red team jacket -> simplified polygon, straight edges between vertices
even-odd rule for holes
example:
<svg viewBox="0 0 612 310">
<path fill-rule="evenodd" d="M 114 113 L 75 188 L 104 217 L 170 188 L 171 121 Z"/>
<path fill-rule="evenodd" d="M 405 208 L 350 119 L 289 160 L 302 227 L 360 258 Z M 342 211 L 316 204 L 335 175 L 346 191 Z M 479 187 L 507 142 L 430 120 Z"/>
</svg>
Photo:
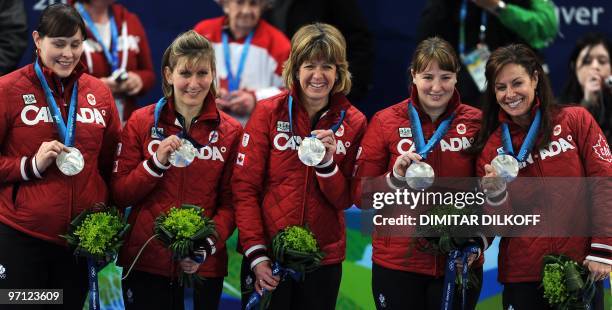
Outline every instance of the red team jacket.
<svg viewBox="0 0 612 310">
<path fill-rule="evenodd" d="M 121 67 L 124 52 L 127 46 L 127 53 L 126 71 L 133 71 L 141 77 L 143 84 L 142 89 L 138 95 L 144 94 L 154 86 L 155 81 L 155 77 L 149 44 L 145 31 L 137 15 L 130 12 L 123 6 L 119 4 L 114 4 L 111 6 L 113 17 L 114 15 L 119 37 L 119 67 Z M 110 65 L 107 61 L 104 55 L 101 43 L 97 42 L 90 30 L 88 29 L 87 39 L 84 44 L 84 52 L 81 60 L 87 65 L 89 73 L 97 77 L 107 77 L 112 74 Z M 130 96 L 122 99 L 125 104 L 123 115 L 123 119 L 127 120 L 132 112 L 138 108 L 136 100 L 136 96 Z M 123 32 L 125 28 L 125 35 Z"/>
<path fill-rule="evenodd" d="M 390 177 L 396 158 L 409 151 L 416 152 L 412 136 L 411 125 L 408 110 L 408 103 L 411 99 L 419 114 L 425 139 L 431 137 L 441 121 L 445 120 L 452 112 L 456 115 L 452 122 L 448 131 L 439 143 L 427 157 L 425 162 L 431 165 L 435 172 L 437 177 L 471 177 L 475 175 L 475 168 L 476 156 L 465 152 L 474 140 L 480 128 L 481 111 L 477 109 L 461 103 L 457 90 L 453 95 L 444 114 L 433 124 L 429 116 L 423 112 L 419 105 L 416 87 L 413 86 L 411 98 L 391 106 L 375 114 L 362 141 L 356 167 L 356 176 L 353 190 L 356 204 L 364 209 L 372 206 L 361 205 L 362 182 L 368 177 Z M 373 262 L 386 268 L 418 273 L 437 277 L 443 275 L 445 266 L 446 257 L 427 253 L 416 250 L 413 243 L 417 239 L 405 237 L 377 236 L 375 232 L 373 236 Z M 482 257 L 478 263 L 482 265 Z"/>
<path fill-rule="evenodd" d="M 290 50 L 290 43 L 286 36 L 279 30 L 265 21 L 261 19 L 256 27 L 244 65 L 244 70 L 240 82 L 240 87 L 254 92 L 258 101 L 280 93 L 283 82 L 281 77 L 283 64 L 288 58 Z M 228 89 L 227 75 L 228 76 L 222 42 L 222 30 L 227 29 L 227 16 L 200 21 L 193 29 L 211 41 L 215 50 L 215 57 L 217 64 L 217 76 L 221 87 Z M 245 39 L 235 40 L 230 34 L 229 41 L 232 71 L 236 75 Z"/>
<path fill-rule="evenodd" d="M 564 107 L 554 112 L 552 121 L 553 131 L 549 145 L 540 149 L 535 147 L 519 171 L 519 177 L 603 177 L 588 190 L 580 186 L 564 186 L 561 193 L 553 195 L 524 187 L 513 191 L 512 182 L 508 189 L 509 197 L 503 207 L 509 208 L 519 208 L 523 206 L 539 206 L 533 213 L 546 212 L 541 206 L 560 206 L 549 210 L 569 220 L 570 226 L 580 226 L 593 225 L 598 233 L 596 237 L 538 238 L 517 237 L 501 239 L 500 247 L 498 280 L 503 283 L 541 281 L 543 255 L 551 254 L 565 254 L 580 263 L 586 258 L 603 263 L 612 264 L 612 238 L 607 236 L 612 236 L 612 204 L 610 198 L 612 194 L 612 156 L 605 137 L 597 124 L 588 111 L 581 107 Z M 478 160 L 477 168 L 479 176 L 485 175 L 484 165 L 489 163 L 502 150 L 501 129 L 497 128 L 490 137 Z M 518 151 L 526 135 L 526 131 L 514 123 L 504 112 L 500 111 L 499 120 L 509 124 L 514 150 Z M 505 212 L 511 213 L 512 209 Z"/>
<path fill-rule="evenodd" d="M 242 135 L 242 126 L 224 113 L 217 110 L 213 96 L 209 94 L 206 98 L 202 112 L 192 124 L 188 134 L 205 147 L 200 148 L 195 160 L 187 168 L 163 167 L 153 155 L 161 141 L 153 132 L 155 104 L 136 110 L 124 128 L 118 149 L 117 165 L 113 179 L 113 194 L 116 201 L 120 206 L 134 206 L 129 222 L 133 225 L 130 235 L 125 244 L 121 256 L 121 263 L 125 265 L 132 263 L 142 245 L 153 235 L 154 222 L 158 215 L 182 204 L 191 204 L 203 207 L 206 216 L 213 219 L 220 237 L 216 244 L 217 251 L 215 255 L 207 257 L 197 273 L 206 277 L 224 277 L 227 273 L 227 254 L 224 243 L 234 230 L 234 213 L 231 201 L 231 192 L 230 181 L 239 141 Z M 171 252 L 155 239 L 146 247 L 134 268 L 139 270 L 172 278 L 175 266 L 171 259 Z M 158 126 L 165 136 L 179 133 L 181 129 L 172 101 L 170 99 L 162 111 Z"/>
<path fill-rule="evenodd" d="M 66 233 L 70 222 L 78 214 L 98 202 L 107 202 L 109 196 L 105 179 L 109 180 L 112 167 L 112 159 L 120 131 L 120 124 L 113 98 L 108 88 L 96 78 L 84 73 L 84 68 L 80 63 L 72 75 L 64 81 L 63 93 L 58 77 L 43 66 L 43 72 L 65 121 L 68 113 L 68 106 L 74 83 L 78 80 L 78 96 L 75 141 L 75 146 L 83 154 L 85 163 L 84 169 L 77 175 L 70 177 L 61 173 L 53 162 L 42 174 L 36 170 L 33 159 L 42 142 L 56 140 L 60 140 L 57 129 L 47 105 L 45 94 L 35 73 L 33 63 L 0 78 L 0 162 L 0 222 L 34 237 L 59 244 L 65 244 L 65 240 L 58 235 Z"/>
<path fill-rule="evenodd" d="M 360 141 L 366 127 L 366 117 L 349 103 L 345 97 L 339 94 L 332 96 L 328 111 L 323 114 L 315 126 L 311 125 L 307 112 L 300 106 L 298 97 L 293 93 L 293 127 L 296 142 L 292 137 L 289 124 L 288 103 L 289 92 L 283 93 L 258 103 L 245 129 L 234 172 L 233 183 L 234 202 L 241 246 L 252 267 L 264 259 L 266 246 L 279 231 L 291 225 L 307 225 L 313 232 L 322 250 L 325 254 L 323 264 L 333 264 L 342 262 L 345 257 L 345 231 L 344 210 L 352 206 L 349 181 Z M 296 141 L 300 141 L 314 129 L 330 129 L 339 119 L 341 110 L 346 110 L 346 116 L 340 128 L 336 133 L 337 149 L 332 165 L 318 169 L 304 165 L 298 158 Z"/>
</svg>

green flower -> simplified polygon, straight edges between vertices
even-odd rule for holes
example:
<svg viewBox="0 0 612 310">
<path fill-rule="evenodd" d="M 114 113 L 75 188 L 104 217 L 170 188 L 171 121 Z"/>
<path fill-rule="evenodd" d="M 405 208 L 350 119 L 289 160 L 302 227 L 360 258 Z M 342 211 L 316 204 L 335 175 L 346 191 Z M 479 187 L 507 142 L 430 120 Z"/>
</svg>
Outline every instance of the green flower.
<svg viewBox="0 0 612 310">
<path fill-rule="evenodd" d="M 302 227 L 298 226 L 292 226 L 287 228 L 281 238 L 286 248 L 297 251 L 301 252 L 310 253 L 314 253 L 318 252 L 317 242 L 314 235 L 308 230 Z"/>
<path fill-rule="evenodd" d="M 74 235 L 78 237 L 79 241 L 79 246 L 86 250 L 89 254 L 101 256 L 105 254 L 113 244 L 117 242 L 116 238 L 118 233 L 124 228 L 124 225 L 119 217 L 108 212 L 100 212 L 87 215 L 81 224 L 75 230 Z"/>
<path fill-rule="evenodd" d="M 167 216 L 164 220 L 162 225 L 171 233 L 179 239 L 187 239 L 192 237 L 195 233 L 204 228 L 205 224 L 201 214 L 198 210 L 190 208 L 176 208 L 172 207 Z"/>
<path fill-rule="evenodd" d="M 544 273 L 542 282 L 544 290 L 544 296 L 548 301 L 550 305 L 560 304 L 566 301 L 568 294 L 566 287 L 565 278 L 565 274 L 563 266 L 557 263 L 552 264 L 546 264 L 544 268 Z"/>
</svg>

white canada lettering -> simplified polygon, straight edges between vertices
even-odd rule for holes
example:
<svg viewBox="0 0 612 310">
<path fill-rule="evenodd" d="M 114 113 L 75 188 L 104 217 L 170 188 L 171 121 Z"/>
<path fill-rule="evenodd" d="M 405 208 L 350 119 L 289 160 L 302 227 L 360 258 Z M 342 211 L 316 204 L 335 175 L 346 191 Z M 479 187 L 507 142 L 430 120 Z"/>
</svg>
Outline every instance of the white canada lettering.
<svg viewBox="0 0 612 310">
<path fill-rule="evenodd" d="M 280 151 L 285 151 L 289 149 L 292 150 L 297 150 L 300 144 L 301 144 L 302 138 L 295 135 L 293 139 L 289 134 L 285 133 L 279 133 L 274 137 L 273 142 L 274 148 Z M 342 154 L 346 155 L 346 148 L 351 145 L 347 141 L 346 144 L 341 140 L 336 140 L 336 154 Z"/>
<path fill-rule="evenodd" d="M 346 155 L 346 149 L 343 142 L 341 140 L 337 140 L 337 143 L 336 154 L 342 154 Z"/>
<path fill-rule="evenodd" d="M 455 152 L 464 150 L 470 147 L 472 145 L 467 137 L 463 137 L 459 138 L 455 137 L 453 138 L 449 138 L 447 143 L 447 140 L 443 139 L 440 142 L 441 149 L 443 152 L 447 151 L 451 151 Z"/>
<path fill-rule="evenodd" d="M 297 150 L 297 143 L 301 143 L 301 138 L 297 136 L 293 138 L 291 138 L 288 134 L 284 133 L 278 133 L 274 138 L 273 143 L 274 147 L 278 150 L 280 151 L 284 151 L 288 149 Z"/>
<path fill-rule="evenodd" d="M 38 124 L 40 122 L 44 122 L 49 123 L 54 122 L 48 107 L 40 107 L 32 105 L 28 105 L 23 107 L 21 114 L 21 119 L 23 123 L 29 126 L 33 126 Z M 100 111 L 96 108 L 80 108 L 80 110 L 76 117 L 76 121 L 82 123 L 91 124 L 95 123 L 106 127 L 105 121 Z"/>
<path fill-rule="evenodd" d="M 415 147 L 413 143 L 410 139 L 402 139 L 398 142 L 397 146 L 397 150 L 400 155 L 402 155 L 408 152 L 413 152 L 415 151 Z"/>
<path fill-rule="evenodd" d="M 563 138 L 560 138 L 556 141 L 551 141 L 549 145 L 547 147 L 540 149 L 540 154 L 541 160 L 545 160 L 546 158 L 555 156 L 570 150 L 576 149 L 573 145 Z"/>
<path fill-rule="evenodd" d="M 206 146 L 199 149 L 197 155 L 196 155 L 199 159 L 208 160 L 215 160 L 219 161 L 224 162 L 224 160 L 217 146 Z"/>
</svg>

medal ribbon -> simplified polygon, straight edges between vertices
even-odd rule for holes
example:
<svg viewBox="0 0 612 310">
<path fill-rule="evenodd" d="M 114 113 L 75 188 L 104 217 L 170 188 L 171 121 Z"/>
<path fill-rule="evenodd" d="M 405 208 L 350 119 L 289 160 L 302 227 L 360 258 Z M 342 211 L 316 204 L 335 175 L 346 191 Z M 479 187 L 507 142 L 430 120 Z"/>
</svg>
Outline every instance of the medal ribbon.
<svg viewBox="0 0 612 310">
<path fill-rule="evenodd" d="M 81 3 L 77 3 L 75 6 L 78 11 L 95 39 L 101 46 L 103 50 L 103 53 L 108 63 L 111 67 L 111 72 L 115 72 L 119 67 L 118 44 L 118 32 L 114 17 L 111 11 L 109 9 L 109 15 L 111 35 L 111 40 L 110 49 L 103 43 L 103 39 L 98 31 L 96 26 L 91 17 L 84 7 Z"/>
<path fill-rule="evenodd" d="M 459 55 L 462 56 L 465 54 L 465 23 L 467 16 L 467 8 L 468 2 L 467 0 L 463 0 L 462 4 L 460 8 L 460 16 L 459 39 L 459 45 L 458 47 L 459 51 Z M 484 43 L 486 36 L 487 20 L 487 16 L 486 12 L 482 9 L 481 18 L 481 23 L 480 28 L 479 39 L 480 43 Z"/>
<path fill-rule="evenodd" d="M 293 140 L 295 136 L 293 130 L 293 118 L 292 116 L 293 112 L 292 113 L 293 100 L 292 96 L 289 96 L 288 100 L 289 118 L 290 129 L 292 136 Z M 346 114 L 346 110 L 341 110 L 340 114 L 340 118 L 338 122 L 337 122 L 330 128 L 335 134 L 337 130 L 338 130 L 342 123 L 344 119 Z M 316 135 L 311 135 L 312 138 L 316 137 Z"/>
<path fill-rule="evenodd" d="M 448 254 L 443 286 L 441 310 L 453 310 L 453 300 L 455 289 L 455 278 L 456 274 L 455 267 L 455 260 L 460 257 L 463 267 L 461 274 L 462 280 L 462 309 L 465 309 L 466 292 L 468 285 L 469 278 L 468 275 L 469 268 L 467 262 L 469 254 L 478 254 L 478 247 L 474 245 L 465 247 L 461 250 L 453 250 Z"/>
<path fill-rule="evenodd" d="M 99 291 L 98 282 L 98 267 L 96 263 L 93 258 L 89 257 L 87 259 L 88 272 L 89 288 L 89 310 L 96 310 L 100 309 Z"/>
<path fill-rule="evenodd" d="M 438 127 L 432 136 L 426 144 L 419 116 L 417 111 L 412 102 L 413 101 L 409 101 L 408 106 L 408 112 L 411 124 L 412 131 L 414 136 L 415 146 L 417 152 L 423 159 L 426 159 L 428 153 L 432 151 L 435 146 L 439 143 L 443 136 L 447 133 L 454 118 L 455 114 L 453 113 L 440 123 Z"/>
<path fill-rule="evenodd" d="M 60 110 L 53 96 L 53 94 L 43 74 L 37 58 L 34 64 L 34 69 L 44 91 L 48 107 L 56 125 L 60 138 L 66 147 L 74 146 L 76 122 L 76 111 L 78 96 L 78 81 L 75 81 L 73 87 L 67 119 L 67 124 L 65 124 Z"/>
<path fill-rule="evenodd" d="M 503 123 L 501 128 L 502 132 L 502 140 L 503 148 L 505 153 L 514 157 L 520 162 L 524 162 L 533 149 L 538 132 L 541 121 L 541 111 L 542 110 L 538 109 L 529 129 L 525 139 L 519 150 L 518 155 L 515 155 L 513 147 L 512 140 L 510 133 L 509 127 L 507 123 Z"/>
<path fill-rule="evenodd" d="M 176 135 L 180 138 L 183 138 L 191 142 L 196 149 L 199 149 L 210 145 L 213 138 L 217 134 L 217 130 L 215 128 L 209 136 L 208 142 L 204 145 L 202 145 L 197 141 L 190 136 L 186 131 L 183 117 L 177 117 L 177 118 L 181 124 L 182 128 L 180 132 Z M 163 133 L 158 127 L 159 118 L 161 114 L 162 108 L 166 105 L 167 101 L 166 97 L 161 97 L 158 101 L 155 106 L 154 115 L 154 129 L 155 133 L 159 138 L 161 140 L 165 139 L 167 136 L 163 134 Z"/>
<path fill-rule="evenodd" d="M 235 76 L 232 72 L 231 63 L 231 55 L 229 45 L 229 38 L 227 31 L 222 31 L 222 42 L 227 73 L 228 84 L 229 92 L 235 91 L 239 89 L 241 76 L 243 72 L 246 60 L 253 36 L 253 30 L 249 33 L 244 42 L 236 74 Z"/>
<path fill-rule="evenodd" d="M 281 266 L 278 262 L 274 262 L 271 267 L 273 276 L 280 276 L 282 282 L 288 275 L 295 281 L 299 281 L 301 277 L 301 273 L 290 268 L 286 268 Z M 268 293 L 266 289 L 262 289 L 262 295 L 259 295 L 256 291 L 251 294 L 246 305 L 245 309 L 248 310 L 258 309 L 261 301 L 264 295 Z"/>
</svg>

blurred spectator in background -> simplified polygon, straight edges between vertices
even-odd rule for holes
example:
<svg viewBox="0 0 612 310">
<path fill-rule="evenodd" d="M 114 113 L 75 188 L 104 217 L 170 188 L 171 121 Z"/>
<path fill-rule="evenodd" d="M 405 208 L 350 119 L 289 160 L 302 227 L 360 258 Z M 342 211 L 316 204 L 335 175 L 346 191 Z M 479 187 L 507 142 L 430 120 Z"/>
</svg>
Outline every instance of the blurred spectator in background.
<svg viewBox="0 0 612 310">
<path fill-rule="evenodd" d="M 226 15 L 220 17 L 203 20 L 196 25 L 194 30 L 209 39 L 213 44 L 218 65 L 217 70 L 219 85 L 217 104 L 219 108 L 229 113 L 241 122 L 244 126 L 257 101 L 279 94 L 283 83 L 281 77 L 283 65 L 289 55 L 290 43 L 287 37 L 280 31 L 268 23 L 260 19 L 263 12 L 269 5 L 269 0 L 217 0 Z"/>
<path fill-rule="evenodd" d="M 0 0 L 0 76 L 13 71 L 16 67 L 28 43 L 27 22 L 23 1 L 17 0 Z"/>
<path fill-rule="evenodd" d="M 485 81 L 484 72 L 485 64 L 491 52 L 499 47 L 512 43 L 521 43 L 526 44 L 535 50 L 543 48 L 550 44 L 556 36 L 558 31 L 558 24 L 557 19 L 552 1 L 543 0 L 428 0 L 422 14 L 417 28 L 418 42 L 432 36 L 439 36 L 449 41 L 458 51 L 463 64 L 458 76 L 458 87 L 462 100 L 474 106 L 480 106 L 482 95 L 485 89 Z"/>
<path fill-rule="evenodd" d="M 611 40 L 601 33 L 587 33 L 577 41 L 576 45 L 571 54 L 568 70 L 567 81 L 560 102 L 566 104 L 579 104 L 588 109 L 597 121 L 604 133 L 609 143 L 612 142 L 612 69 L 610 61 L 610 53 L 612 46 Z"/>
<path fill-rule="evenodd" d="M 88 73 L 101 79 L 112 91 L 122 122 L 126 122 L 132 112 L 139 107 L 136 102 L 137 96 L 144 94 L 154 86 L 155 78 L 149 45 L 146 34 L 138 16 L 130 12 L 123 6 L 119 4 L 114 4 L 115 0 L 76 0 L 75 6 L 83 18 L 87 26 L 88 34 L 84 46 L 83 59 L 88 68 Z"/>
<path fill-rule="evenodd" d="M 301 26 L 315 22 L 322 22 L 330 24 L 338 28 L 346 38 L 347 44 L 347 56 L 349 64 L 349 69 L 352 75 L 352 88 L 348 98 L 353 104 L 359 108 L 359 102 L 365 99 L 371 85 L 371 79 L 374 60 L 374 54 L 372 36 L 368 29 L 366 20 L 363 16 L 356 0 L 271 0 L 271 9 L 264 15 L 265 19 L 285 33 L 288 37 L 292 37 Z"/>
</svg>

